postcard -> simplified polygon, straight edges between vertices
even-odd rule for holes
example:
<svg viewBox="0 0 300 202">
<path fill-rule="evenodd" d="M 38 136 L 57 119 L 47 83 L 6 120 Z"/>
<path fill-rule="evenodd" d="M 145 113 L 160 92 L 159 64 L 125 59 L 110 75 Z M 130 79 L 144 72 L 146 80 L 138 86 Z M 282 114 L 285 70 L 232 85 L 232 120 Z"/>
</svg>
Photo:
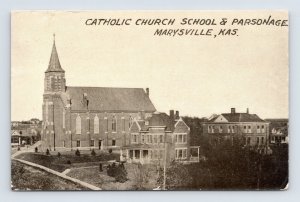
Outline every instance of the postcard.
<svg viewBox="0 0 300 202">
<path fill-rule="evenodd" d="M 66 190 L 187 190 L 286 190 L 288 186 L 288 162 L 289 74 L 288 35 L 289 25 L 288 12 L 284 10 L 186 11 L 12 11 L 11 16 L 11 189 L 16 191 L 33 190 L 49 191 Z"/>
</svg>

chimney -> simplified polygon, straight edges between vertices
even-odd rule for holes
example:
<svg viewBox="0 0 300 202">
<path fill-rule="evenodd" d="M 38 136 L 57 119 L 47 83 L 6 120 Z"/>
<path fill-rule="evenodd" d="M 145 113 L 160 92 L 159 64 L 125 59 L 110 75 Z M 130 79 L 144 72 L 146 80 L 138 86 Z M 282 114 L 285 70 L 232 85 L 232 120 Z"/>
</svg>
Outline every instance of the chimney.
<svg viewBox="0 0 300 202">
<path fill-rule="evenodd" d="M 176 111 L 175 118 L 175 119 L 179 119 L 179 111 Z"/>
<path fill-rule="evenodd" d="M 235 114 L 236 113 L 235 108 L 231 108 L 231 114 Z"/>
<path fill-rule="evenodd" d="M 247 108 L 246 113 L 249 114 L 249 108 Z"/>
<path fill-rule="evenodd" d="M 175 110 L 170 110 L 170 118 L 171 120 L 175 120 L 174 111 Z"/>
<path fill-rule="evenodd" d="M 146 88 L 146 93 L 149 97 L 149 88 Z"/>
</svg>

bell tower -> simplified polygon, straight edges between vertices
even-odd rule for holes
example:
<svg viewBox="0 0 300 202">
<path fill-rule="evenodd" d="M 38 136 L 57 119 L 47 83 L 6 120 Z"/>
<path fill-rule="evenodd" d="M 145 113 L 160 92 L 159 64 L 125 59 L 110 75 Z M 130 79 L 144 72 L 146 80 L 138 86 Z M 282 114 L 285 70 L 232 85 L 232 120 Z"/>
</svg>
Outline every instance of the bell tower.
<svg viewBox="0 0 300 202">
<path fill-rule="evenodd" d="M 55 33 L 53 36 L 53 43 L 51 55 L 48 67 L 46 71 L 45 70 L 44 87 L 44 93 L 47 93 L 64 92 L 65 90 L 66 83 L 65 78 L 65 72 L 62 68 L 60 63 L 56 47 L 55 40 Z"/>
<path fill-rule="evenodd" d="M 47 70 L 45 72 L 44 83 L 43 106 L 43 126 L 42 135 L 43 145 L 43 149 L 47 148 L 51 150 L 56 148 L 57 144 L 62 141 L 59 138 L 61 133 L 60 126 L 62 114 L 63 114 L 64 110 L 61 103 L 61 94 L 65 92 L 66 85 L 65 76 L 65 72 L 62 68 L 59 59 L 56 47 L 55 40 L 55 35 L 53 35 L 53 44 L 50 59 Z"/>
</svg>

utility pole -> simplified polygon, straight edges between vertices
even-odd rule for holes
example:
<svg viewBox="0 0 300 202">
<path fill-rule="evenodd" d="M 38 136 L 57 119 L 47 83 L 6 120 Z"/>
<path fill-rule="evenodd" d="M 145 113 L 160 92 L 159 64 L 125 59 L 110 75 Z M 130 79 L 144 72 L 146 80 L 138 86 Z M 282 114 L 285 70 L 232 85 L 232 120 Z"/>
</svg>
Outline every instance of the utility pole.
<svg viewBox="0 0 300 202">
<path fill-rule="evenodd" d="M 167 154 L 167 146 L 166 139 L 167 141 L 166 134 L 165 132 L 164 150 L 165 150 L 164 153 L 164 164 L 163 179 L 163 190 L 166 190 L 166 168 Z"/>
<path fill-rule="evenodd" d="M 87 97 L 86 98 L 86 102 L 87 116 L 87 123 L 88 127 L 87 128 L 88 132 L 87 130 L 88 138 L 88 144 L 91 151 L 91 141 L 90 126 L 90 116 L 89 105 L 89 101 Z"/>
<path fill-rule="evenodd" d="M 89 144 L 90 151 L 91 149 L 91 141 L 90 126 L 90 114 L 88 109 L 87 114 L 87 118 L 88 130 L 87 134 L 88 133 L 89 141 L 88 145 Z"/>
<path fill-rule="evenodd" d="M 71 144 L 70 142 L 71 146 L 71 152 L 73 150 L 72 141 L 72 118 L 71 111 L 71 107 L 72 103 L 70 98 L 70 102 L 69 100 L 70 104 L 69 102 L 70 106 L 70 130 L 71 142 L 70 140 Z"/>
<path fill-rule="evenodd" d="M 54 142 L 54 151 L 56 151 L 55 144 L 55 125 L 54 120 L 55 122 L 54 116 L 55 112 L 54 114 L 54 108 L 55 110 L 54 105 L 54 99 L 53 101 L 53 128 Z"/>
</svg>

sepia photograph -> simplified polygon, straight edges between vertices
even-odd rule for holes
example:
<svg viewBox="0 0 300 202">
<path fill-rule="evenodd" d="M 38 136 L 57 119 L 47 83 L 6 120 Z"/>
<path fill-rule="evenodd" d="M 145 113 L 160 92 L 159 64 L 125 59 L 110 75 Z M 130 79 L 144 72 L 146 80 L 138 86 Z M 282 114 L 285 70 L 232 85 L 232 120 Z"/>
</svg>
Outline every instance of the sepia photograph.
<svg viewBox="0 0 300 202">
<path fill-rule="evenodd" d="M 183 11 L 12 11 L 11 20 L 11 190 L 16 191 L 61 191 L 65 190 L 80 191 L 184 191 L 247 190 L 251 191 L 278 190 L 287 190 L 289 185 L 289 43 L 289 25 L 288 12 L 284 10 L 248 10 L 198 11 L 187 10 Z"/>
</svg>

